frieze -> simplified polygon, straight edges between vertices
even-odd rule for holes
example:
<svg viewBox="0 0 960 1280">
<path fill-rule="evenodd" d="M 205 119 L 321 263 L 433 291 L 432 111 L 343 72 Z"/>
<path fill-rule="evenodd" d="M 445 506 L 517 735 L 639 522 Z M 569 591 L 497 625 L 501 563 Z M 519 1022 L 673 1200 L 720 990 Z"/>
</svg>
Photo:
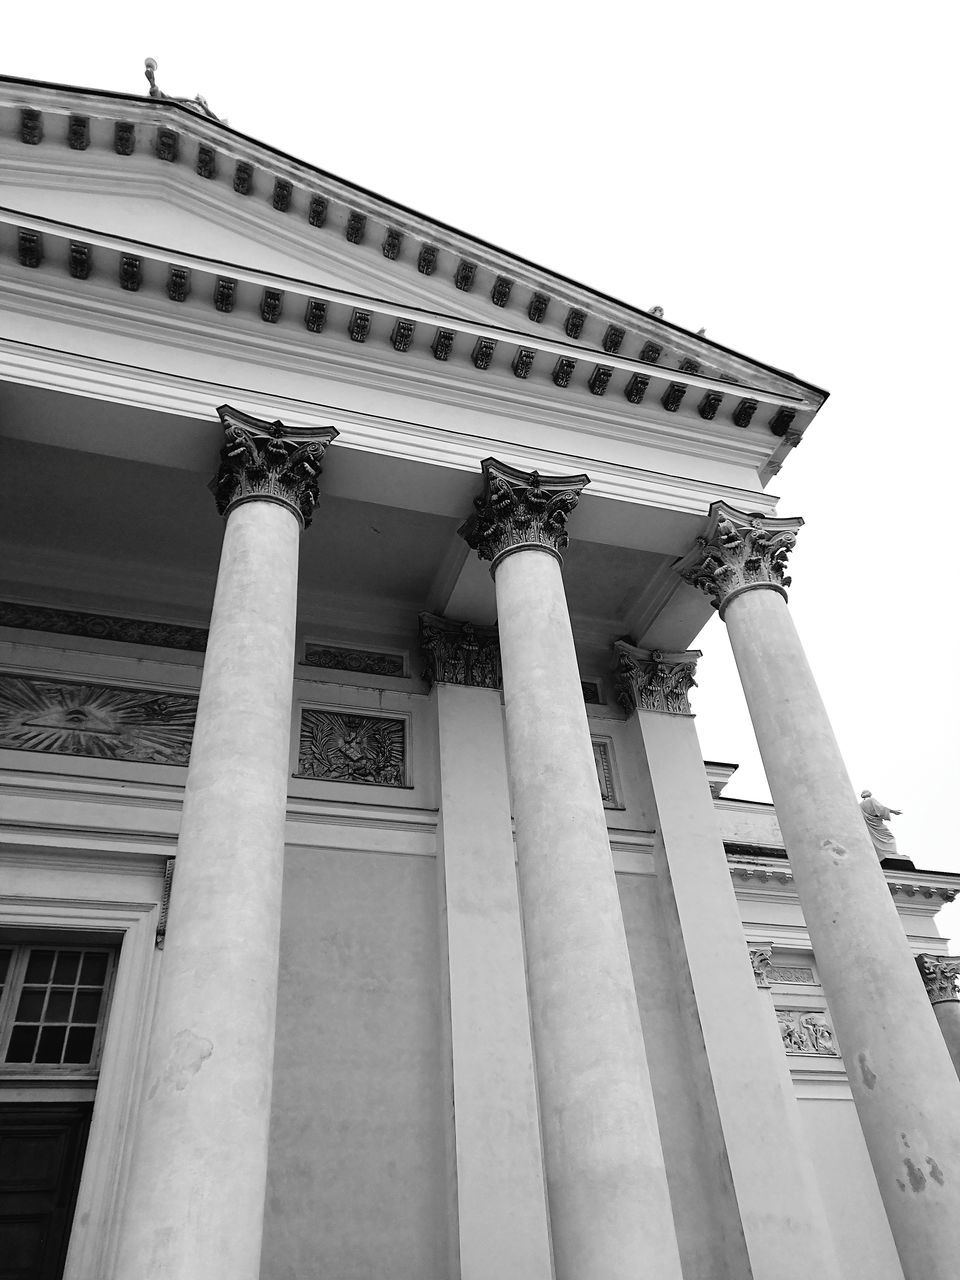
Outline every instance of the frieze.
<svg viewBox="0 0 960 1280">
<path fill-rule="evenodd" d="M 560 357 L 555 364 L 551 377 L 555 385 L 562 388 L 568 387 L 577 363 L 575 359 Z"/>
<path fill-rule="evenodd" d="M 689 690 L 697 685 L 694 676 L 697 661 L 702 654 L 695 650 L 673 653 L 638 648 L 625 641 L 617 641 L 614 645 L 617 661 L 617 698 L 628 711 L 641 710 L 683 715 L 690 715 Z"/>
<path fill-rule="evenodd" d="M 397 787 L 405 787 L 405 722 L 401 719 L 320 710 L 304 709 L 301 718 L 298 763 L 298 776 L 324 781 Z"/>
<path fill-rule="evenodd" d="M 778 983 L 802 985 L 818 985 L 812 968 L 803 966 L 784 966 L 772 965 L 767 973 L 771 983 Z"/>
<path fill-rule="evenodd" d="M 928 996 L 932 1004 L 956 1001 L 960 1000 L 957 987 L 958 977 L 960 977 L 960 958 L 923 953 L 916 955 L 915 959 Z"/>
<path fill-rule="evenodd" d="M 333 426 L 316 429 L 290 429 L 279 421 L 268 423 L 224 404 L 217 409 L 224 428 L 224 443 L 221 450 L 219 470 L 211 485 L 220 515 L 226 515 L 235 504 L 257 498 L 271 500 L 287 507 L 297 515 L 305 527 L 309 526 L 314 508 L 319 498 L 318 480 L 326 447 L 339 434 Z"/>
<path fill-rule="evenodd" d="M 402 654 L 326 645 L 306 644 L 303 659 L 304 664 L 332 670 L 343 670 L 357 673 L 396 677 L 403 677 L 405 673 L 405 662 Z"/>
<path fill-rule="evenodd" d="M 90 246 L 79 242 L 71 241 L 69 247 L 69 266 L 70 274 L 73 278 L 85 280 L 89 278 L 92 270 L 92 254 Z"/>
<path fill-rule="evenodd" d="M 288 212 L 291 208 L 293 192 L 293 183 L 286 179 L 275 177 L 272 199 L 273 208 L 279 212 Z"/>
<path fill-rule="evenodd" d="M 796 532 L 802 525 L 802 519 L 767 518 L 735 509 L 722 501 L 711 506 L 711 523 L 707 534 L 698 538 L 696 547 L 675 566 L 685 581 L 705 592 L 722 615 L 729 601 L 746 590 L 762 587 L 774 589 L 785 598 L 791 579 L 786 573 L 787 559 L 796 544 Z"/>
<path fill-rule="evenodd" d="M 754 946 L 749 948 L 749 956 L 757 987 L 763 989 L 770 988 L 770 976 L 772 965 L 772 948 L 769 944 L 765 946 Z"/>
<path fill-rule="evenodd" d="M 420 643 L 426 659 L 424 678 L 431 683 L 447 683 L 492 689 L 499 689 L 502 685 L 502 675 L 497 627 L 458 621 L 422 612 L 420 616 Z"/>
<path fill-rule="evenodd" d="M 195 696 L 74 681 L 51 680 L 4 674 L 0 676 L 0 748 L 146 763 L 183 766 L 187 764 L 198 702 Z"/>
<path fill-rule="evenodd" d="M 89 147 L 90 135 L 90 120 L 88 116 L 77 114 L 71 114 L 68 121 L 67 143 L 70 149 L 82 151 Z"/>
<path fill-rule="evenodd" d="M 483 560 L 495 560 L 506 551 L 519 546 L 542 546 L 558 554 L 569 544 L 565 521 L 578 504 L 580 491 L 590 481 L 586 474 L 567 476 L 542 476 L 536 471 L 528 473 L 489 457 L 481 463 L 484 482 L 483 492 L 474 499 L 475 512 L 460 527 L 458 532 Z"/>
<path fill-rule="evenodd" d="M 325 223 L 327 215 L 328 203 L 326 198 L 318 194 L 313 194 L 310 199 L 308 209 L 308 222 L 310 226 L 317 228 L 322 227 Z"/>
<path fill-rule="evenodd" d="M 649 386 L 650 378 L 644 375 L 637 374 L 633 374 L 625 385 L 624 394 L 629 403 L 633 404 L 637 404 L 641 403 Z"/>
<path fill-rule="evenodd" d="M 206 648 L 207 630 L 168 623 L 67 610 L 10 601 L 0 601 L 0 626 L 51 633 L 79 636 L 132 644 L 143 644 L 202 653 Z"/>
<path fill-rule="evenodd" d="M 788 1054 L 840 1057 L 833 1030 L 822 1012 L 814 1010 L 776 1008 L 776 1015 L 784 1047 Z"/>
</svg>

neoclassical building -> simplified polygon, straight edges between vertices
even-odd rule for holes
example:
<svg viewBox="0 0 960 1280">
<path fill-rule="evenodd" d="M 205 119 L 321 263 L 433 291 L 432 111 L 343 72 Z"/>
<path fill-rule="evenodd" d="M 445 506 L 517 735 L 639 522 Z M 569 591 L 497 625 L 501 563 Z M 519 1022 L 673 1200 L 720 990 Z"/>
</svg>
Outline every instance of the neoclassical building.
<svg viewBox="0 0 960 1280">
<path fill-rule="evenodd" d="M 199 104 L 6 79 L 0 92 L 0 1277 L 26 1280 L 956 1280 L 960 1247 L 960 1091 L 954 974 L 934 918 L 960 878 L 877 858 L 789 613 L 789 560 L 802 520 L 778 513 L 767 487 L 815 418 L 826 393 L 804 381 L 589 289 L 230 130 Z M 734 765 L 703 761 L 695 726 L 695 638 L 715 610 L 726 624 L 776 807 L 729 798 Z"/>
</svg>

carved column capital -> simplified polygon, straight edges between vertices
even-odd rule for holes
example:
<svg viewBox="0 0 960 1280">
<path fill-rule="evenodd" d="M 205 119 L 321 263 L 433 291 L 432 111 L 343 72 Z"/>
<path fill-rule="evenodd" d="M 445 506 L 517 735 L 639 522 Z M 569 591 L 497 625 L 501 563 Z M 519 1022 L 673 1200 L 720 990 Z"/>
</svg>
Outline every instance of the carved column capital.
<svg viewBox="0 0 960 1280">
<path fill-rule="evenodd" d="M 957 981 L 960 976 L 960 958 L 920 953 L 915 958 L 931 1004 L 960 1000 L 957 988 Z"/>
<path fill-rule="evenodd" d="M 218 472 L 210 486 L 215 496 L 219 513 L 225 516 L 235 505 L 254 500 L 272 501 L 292 510 L 304 528 L 308 527 L 319 496 L 317 482 L 325 449 L 338 434 L 333 426 L 314 429 L 287 428 L 281 421 L 267 422 L 226 405 L 217 408 L 225 433 Z"/>
<path fill-rule="evenodd" d="M 770 987 L 769 973 L 772 966 L 772 944 L 749 946 L 749 955 L 757 987 L 766 989 Z"/>
<path fill-rule="evenodd" d="M 722 617 L 730 601 L 743 592 L 760 588 L 773 589 L 786 598 L 791 579 L 785 573 L 788 556 L 796 544 L 796 531 L 804 524 L 801 518 L 776 518 L 740 511 L 721 501 L 712 504 L 707 531 L 697 539 L 697 545 L 674 566 L 685 581 L 707 593 Z"/>
<path fill-rule="evenodd" d="M 638 648 L 625 641 L 616 641 L 614 647 L 617 657 L 617 692 L 619 701 L 628 711 L 647 710 L 686 715 L 692 714 L 688 698 L 689 689 L 697 686 L 694 676 L 697 660 L 702 656 L 700 651 L 673 653 Z"/>
<path fill-rule="evenodd" d="M 537 471 L 526 472 L 489 457 L 481 463 L 484 481 L 483 491 L 474 501 L 475 512 L 460 527 L 458 532 L 483 560 L 491 560 L 493 569 L 502 556 L 526 547 L 538 547 L 553 553 L 558 558 L 568 543 L 565 520 L 578 504 L 580 491 L 590 482 L 586 474 L 566 476 L 541 476 Z"/>
<path fill-rule="evenodd" d="M 496 626 L 486 626 L 459 621 L 427 613 L 420 613 L 420 641 L 426 660 L 424 678 L 431 683 L 447 683 L 494 689 L 501 688 L 502 679 L 498 630 Z"/>
</svg>

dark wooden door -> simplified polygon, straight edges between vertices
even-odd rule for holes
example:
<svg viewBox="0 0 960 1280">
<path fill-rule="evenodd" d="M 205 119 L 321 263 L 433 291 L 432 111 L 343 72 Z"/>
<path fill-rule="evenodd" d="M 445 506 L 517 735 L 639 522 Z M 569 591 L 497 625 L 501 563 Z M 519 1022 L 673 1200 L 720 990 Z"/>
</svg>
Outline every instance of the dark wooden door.
<svg viewBox="0 0 960 1280">
<path fill-rule="evenodd" d="M 0 1103 L 0 1280 L 61 1280 L 92 1108 L 92 1103 Z"/>
</svg>

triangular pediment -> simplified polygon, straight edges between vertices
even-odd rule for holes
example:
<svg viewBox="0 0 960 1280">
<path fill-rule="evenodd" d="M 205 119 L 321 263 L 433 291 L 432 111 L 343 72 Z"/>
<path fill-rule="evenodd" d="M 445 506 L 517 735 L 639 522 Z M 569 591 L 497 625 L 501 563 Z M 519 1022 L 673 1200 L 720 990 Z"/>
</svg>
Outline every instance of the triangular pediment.
<svg viewBox="0 0 960 1280">
<path fill-rule="evenodd" d="M 0 120 L 3 136 L 19 138 L 0 177 L 0 205 L 39 217 L 62 218 L 64 193 L 70 192 L 70 223 L 105 234 L 389 303 L 433 312 L 610 355 L 783 394 L 815 409 L 825 395 L 802 381 L 674 326 L 656 315 L 630 307 L 278 152 L 174 102 L 0 79 Z"/>
</svg>

